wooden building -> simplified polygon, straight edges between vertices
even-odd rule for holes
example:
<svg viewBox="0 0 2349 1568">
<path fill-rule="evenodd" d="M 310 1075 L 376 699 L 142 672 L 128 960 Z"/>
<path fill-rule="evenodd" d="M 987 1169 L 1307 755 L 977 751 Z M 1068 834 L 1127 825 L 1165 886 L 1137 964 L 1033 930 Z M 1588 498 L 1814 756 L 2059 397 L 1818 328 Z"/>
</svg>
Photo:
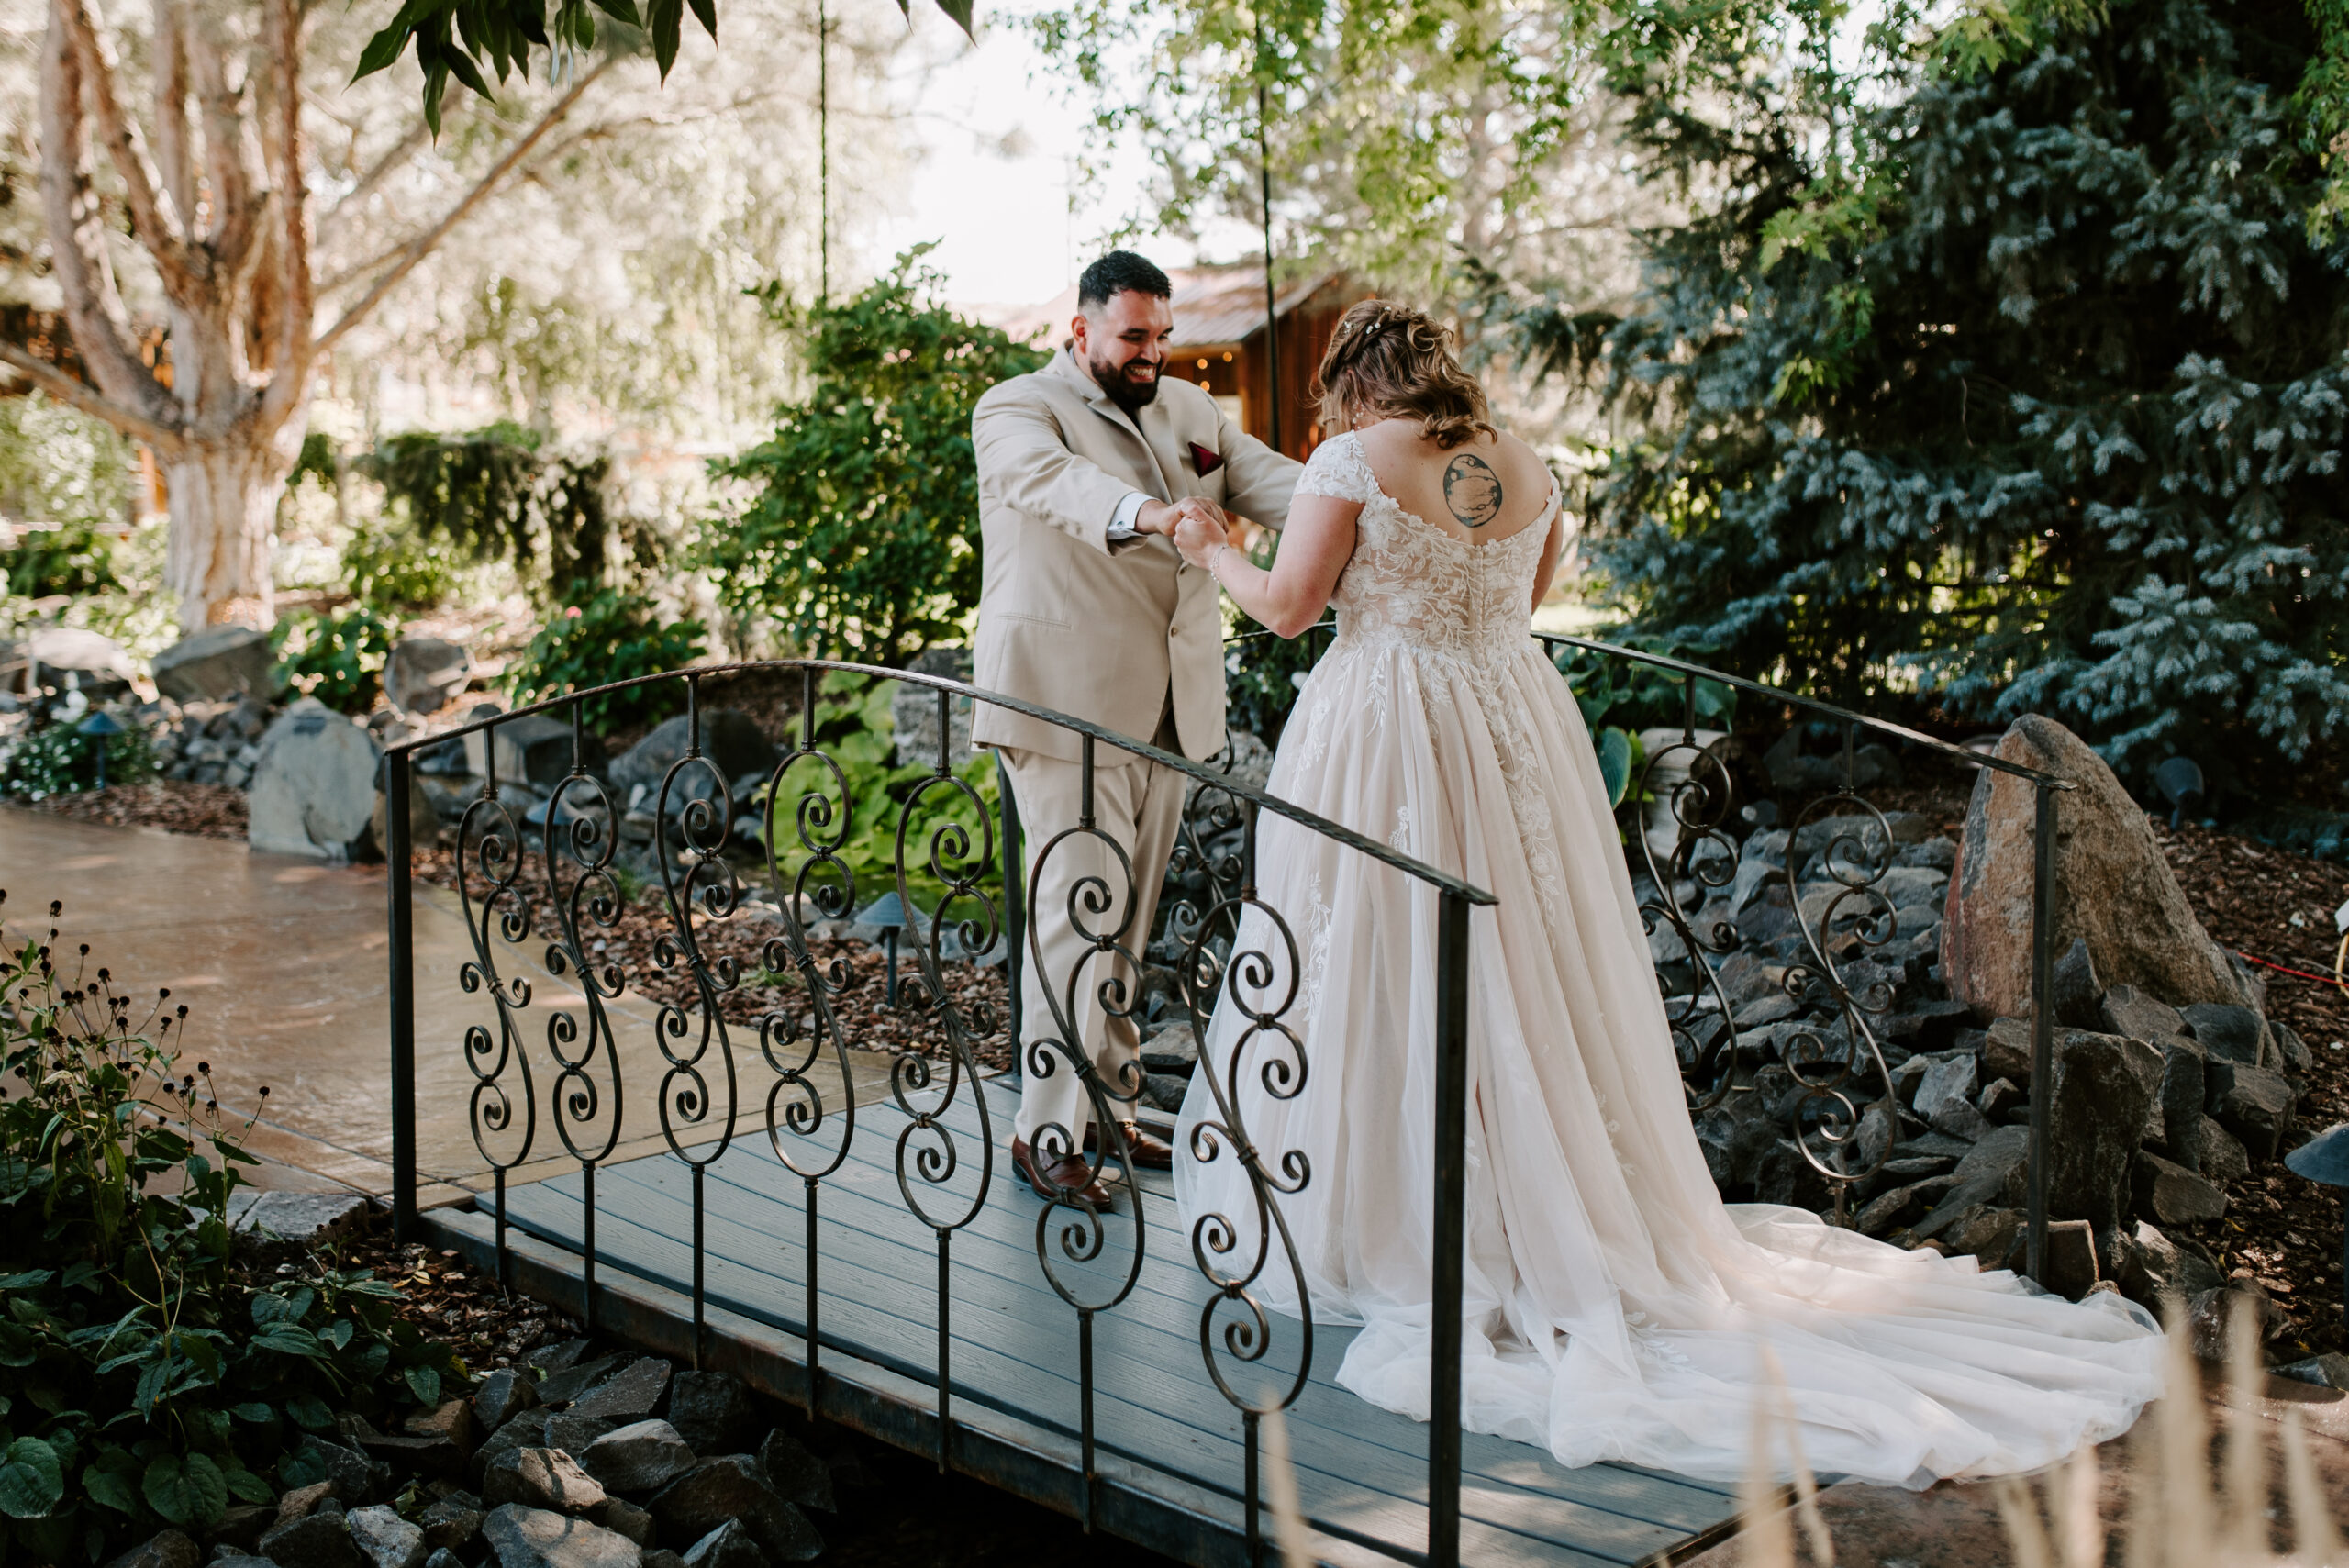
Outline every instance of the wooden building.
<svg viewBox="0 0 2349 1568">
<path fill-rule="evenodd" d="M 1322 439 L 1310 391 L 1314 372 L 1344 309 L 1371 292 L 1337 273 L 1322 273 L 1299 282 L 1276 295 L 1278 439 L 1275 440 L 1275 398 L 1263 269 L 1252 263 L 1230 266 L 1168 269 L 1175 334 L 1164 373 L 1199 384 L 1219 399 L 1246 431 L 1302 461 Z M 1066 343 L 1076 307 L 1074 284 L 1054 299 L 997 323 L 1013 335 L 1055 349 Z"/>
</svg>

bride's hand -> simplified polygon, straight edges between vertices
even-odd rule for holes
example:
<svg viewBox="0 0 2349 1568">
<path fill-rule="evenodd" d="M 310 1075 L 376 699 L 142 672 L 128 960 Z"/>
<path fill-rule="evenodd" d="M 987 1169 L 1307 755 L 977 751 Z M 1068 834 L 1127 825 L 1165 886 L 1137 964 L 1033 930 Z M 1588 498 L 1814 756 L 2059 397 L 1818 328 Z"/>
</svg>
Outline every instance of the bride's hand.
<svg viewBox="0 0 2349 1568">
<path fill-rule="evenodd" d="M 1176 545 L 1184 559 L 1193 566 L 1206 569 L 1213 553 L 1228 542 L 1227 531 L 1197 512 L 1185 514 L 1179 520 L 1174 536 Z"/>
</svg>

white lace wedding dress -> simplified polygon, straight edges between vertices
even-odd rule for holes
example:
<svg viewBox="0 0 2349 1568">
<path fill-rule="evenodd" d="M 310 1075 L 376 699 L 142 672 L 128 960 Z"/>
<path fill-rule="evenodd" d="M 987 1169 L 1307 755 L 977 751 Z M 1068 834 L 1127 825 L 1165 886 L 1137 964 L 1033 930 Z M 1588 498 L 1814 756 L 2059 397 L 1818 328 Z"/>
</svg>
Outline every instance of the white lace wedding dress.
<svg viewBox="0 0 2349 1568">
<path fill-rule="evenodd" d="M 1809 1463 L 1820 1472 L 1907 1485 L 2032 1469 L 2124 1430 L 2159 1389 L 2159 1333 L 2150 1315 L 2108 1292 L 2076 1305 L 1966 1259 L 1901 1251 L 1787 1207 L 1721 1203 L 1695 1140 L 1653 971 L 1588 733 L 1565 685 L 1527 633 L 1529 598 L 1550 520 L 1489 544 L 1465 543 L 1406 512 L 1378 487 L 1353 436 L 1339 435 L 1317 450 L 1297 491 L 1363 503 L 1357 545 L 1334 593 L 1338 637 L 1303 687 L 1271 773 L 1270 791 L 1497 894 L 1471 924 L 1466 1314 L 1464 1418 L 1469 1428 L 1542 1445 L 1568 1466 L 1612 1459 L 1711 1479 L 1742 1479 L 1765 1345 L 1776 1353 Z M 1246 1044 L 1238 1098 L 1247 1134 L 1273 1169 L 1289 1150 L 1310 1162 L 1304 1191 L 1280 1199 L 1319 1323 L 1361 1323 L 1338 1381 L 1372 1403 L 1423 1419 L 1428 1415 L 1436 898 L 1420 883 L 1271 816 L 1259 826 L 1260 897 L 1289 921 L 1302 957 L 1288 1013 L 1310 1068 L 1300 1092 L 1283 1099 L 1265 1087 L 1262 1064 L 1287 1049 L 1261 1031 Z M 1233 1223 L 1239 1260 L 1254 1251 L 1257 1208 L 1230 1147 L 1199 1164 L 1192 1134 L 1216 1114 L 1206 1074 L 1225 1073 L 1248 1021 L 1224 995 L 1183 1112 L 1176 1182 L 1186 1228 L 1212 1212 Z M 1275 1003 L 1292 972 L 1270 921 L 1252 914 L 1238 946 L 1274 956 L 1273 984 L 1241 991 Z M 1298 1293 L 1277 1241 L 1255 1291 L 1267 1307 L 1295 1314 Z"/>
</svg>

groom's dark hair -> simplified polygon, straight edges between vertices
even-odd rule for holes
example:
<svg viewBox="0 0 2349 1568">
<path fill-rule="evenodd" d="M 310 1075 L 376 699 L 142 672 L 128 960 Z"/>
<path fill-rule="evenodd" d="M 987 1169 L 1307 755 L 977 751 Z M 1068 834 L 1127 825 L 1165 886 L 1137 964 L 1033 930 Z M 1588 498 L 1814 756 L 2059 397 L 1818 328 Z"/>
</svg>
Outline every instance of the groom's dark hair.
<svg viewBox="0 0 2349 1568">
<path fill-rule="evenodd" d="M 1080 311 L 1106 303 L 1119 292 L 1135 291 L 1163 298 L 1171 297 L 1171 284 L 1165 272 L 1141 255 L 1120 250 L 1105 254 L 1086 268 L 1079 279 L 1077 305 Z"/>
</svg>

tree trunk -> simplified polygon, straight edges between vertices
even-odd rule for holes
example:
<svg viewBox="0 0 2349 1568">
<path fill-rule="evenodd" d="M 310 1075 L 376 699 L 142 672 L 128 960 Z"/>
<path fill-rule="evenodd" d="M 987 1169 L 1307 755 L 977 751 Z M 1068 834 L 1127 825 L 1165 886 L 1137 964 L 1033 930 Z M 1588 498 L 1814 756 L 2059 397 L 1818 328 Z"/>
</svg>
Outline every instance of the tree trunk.
<svg viewBox="0 0 2349 1568">
<path fill-rule="evenodd" d="M 191 630 L 228 622 L 267 628 L 274 620 L 272 551 L 278 498 L 292 466 L 283 431 L 276 439 L 261 439 L 241 428 L 221 441 L 189 445 L 181 459 L 165 465 L 170 526 L 165 571 L 166 586 L 177 598 L 183 628 Z M 299 428 L 290 429 L 298 443 Z"/>
</svg>

